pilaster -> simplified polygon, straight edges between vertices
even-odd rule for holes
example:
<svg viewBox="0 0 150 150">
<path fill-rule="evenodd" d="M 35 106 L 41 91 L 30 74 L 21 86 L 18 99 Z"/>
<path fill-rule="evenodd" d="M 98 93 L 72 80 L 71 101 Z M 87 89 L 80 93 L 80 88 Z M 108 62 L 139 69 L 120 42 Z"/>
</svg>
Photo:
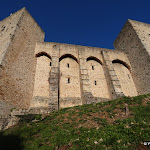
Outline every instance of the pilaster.
<svg viewBox="0 0 150 150">
<path fill-rule="evenodd" d="M 82 104 L 88 104 L 92 103 L 94 99 L 93 98 L 93 94 L 92 96 L 91 90 L 89 78 L 88 71 L 86 65 L 86 57 L 84 55 L 84 49 L 85 48 L 81 47 L 79 49 L 79 62 L 80 74 L 81 86 L 82 100 Z"/>
<path fill-rule="evenodd" d="M 59 109 L 59 45 L 55 45 L 53 46 L 52 55 L 52 63 L 50 75 L 50 99 L 48 103 L 48 107 L 51 108 L 51 107 L 57 110 Z"/>
<path fill-rule="evenodd" d="M 110 59 L 108 53 L 107 55 L 107 51 L 102 51 L 102 54 L 104 62 L 106 69 L 106 71 L 105 71 L 107 75 L 108 82 L 110 89 L 110 95 L 112 99 L 115 98 L 121 97 L 124 96 L 124 95 L 121 88 L 120 82 L 113 67 L 112 61 Z"/>
</svg>

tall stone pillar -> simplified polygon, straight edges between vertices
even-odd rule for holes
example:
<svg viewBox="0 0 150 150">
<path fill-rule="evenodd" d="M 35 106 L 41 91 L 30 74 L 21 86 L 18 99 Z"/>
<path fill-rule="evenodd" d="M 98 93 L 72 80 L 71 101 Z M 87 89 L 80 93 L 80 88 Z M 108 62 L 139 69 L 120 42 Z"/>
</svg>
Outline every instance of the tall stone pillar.
<svg viewBox="0 0 150 150">
<path fill-rule="evenodd" d="M 84 55 L 84 49 L 85 48 L 81 47 L 79 49 L 79 62 L 80 74 L 81 86 L 82 100 L 82 104 L 89 104 L 93 102 L 94 102 L 93 96 L 91 92 L 91 90 L 89 78 L 88 71 L 86 65 L 86 57 Z"/>
<path fill-rule="evenodd" d="M 58 110 L 59 108 L 59 45 L 55 45 L 53 46 L 52 55 L 52 63 L 50 75 L 50 99 L 48 103 L 48 107 L 53 109 Z"/>
<path fill-rule="evenodd" d="M 107 53 L 107 51 L 102 51 L 102 54 L 104 62 L 106 69 L 105 73 L 106 71 L 109 86 L 108 86 L 110 89 L 110 95 L 112 99 L 124 96 L 124 95 L 121 88 L 120 82 L 113 67 L 112 61 L 110 59 Z"/>
</svg>

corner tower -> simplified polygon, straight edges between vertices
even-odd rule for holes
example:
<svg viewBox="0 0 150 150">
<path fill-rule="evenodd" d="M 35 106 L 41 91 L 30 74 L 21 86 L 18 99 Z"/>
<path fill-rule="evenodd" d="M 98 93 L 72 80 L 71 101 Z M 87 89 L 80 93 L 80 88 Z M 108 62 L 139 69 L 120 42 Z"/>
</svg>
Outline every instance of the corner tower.
<svg viewBox="0 0 150 150">
<path fill-rule="evenodd" d="M 148 24 L 132 20 L 127 20 L 127 21 L 115 41 L 114 44 L 115 49 L 119 49 L 126 53 L 128 57 L 131 64 L 132 70 L 132 76 L 137 89 L 138 95 L 141 94 L 143 94 L 150 93 L 150 83 L 149 85 L 150 77 L 150 24 Z"/>
<path fill-rule="evenodd" d="M 0 102 L 9 104 L 13 107 L 20 108 L 28 108 L 30 104 L 30 102 L 32 98 L 34 82 L 35 70 L 36 62 L 34 57 L 34 53 L 35 47 L 36 42 L 43 42 L 44 40 L 44 33 L 43 31 L 35 21 L 26 9 L 27 8 L 22 8 L 22 9 L 11 15 L 0 22 Z"/>
</svg>

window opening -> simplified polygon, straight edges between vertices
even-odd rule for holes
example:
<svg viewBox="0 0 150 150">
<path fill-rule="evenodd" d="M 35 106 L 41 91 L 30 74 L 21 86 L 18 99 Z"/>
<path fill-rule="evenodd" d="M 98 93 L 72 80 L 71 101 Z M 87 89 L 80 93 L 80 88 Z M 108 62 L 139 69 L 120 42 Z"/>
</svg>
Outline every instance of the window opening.
<svg viewBox="0 0 150 150">
<path fill-rule="evenodd" d="M 51 67 L 51 63 L 50 61 L 50 65 Z"/>
<path fill-rule="evenodd" d="M 97 85 L 97 82 L 95 80 L 95 85 Z"/>
<path fill-rule="evenodd" d="M 69 67 L 69 62 L 67 65 L 68 69 Z"/>
<path fill-rule="evenodd" d="M 68 85 L 70 82 L 70 78 L 68 78 Z"/>
<path fill-rule="evenodd" d="M 92 66 L 92 70 L 94 70 L 94 66 Z"/>
</svg>

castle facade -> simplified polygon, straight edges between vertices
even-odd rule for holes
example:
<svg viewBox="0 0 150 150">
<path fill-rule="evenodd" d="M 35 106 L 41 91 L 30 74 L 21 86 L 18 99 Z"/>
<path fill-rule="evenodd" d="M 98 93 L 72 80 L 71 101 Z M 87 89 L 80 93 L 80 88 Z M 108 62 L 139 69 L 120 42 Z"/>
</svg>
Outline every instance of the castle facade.
<svg viewBox="0 0 150 150">
<path fill-rule="evenodd" d="M 109 100 L 123 96 L 133 96 L 150 93 L 150 25 L 145 23 L 131 20 L 127 20 L 123 28 L 116 39 L 114 43 L 115 50 L 100 48 L 67 44 L 48 42 L 44 42 L 44 37 L 45 33 L 43 31 L 25 8 L 24 8 L 1 21 L 0 22 L 0 114 L 8 113 L 11 108 L 22 108 L 26 109 L 31 108 L 52 108 L 56 109 L 80 105 L 100 102 Z"/>
</svg>

